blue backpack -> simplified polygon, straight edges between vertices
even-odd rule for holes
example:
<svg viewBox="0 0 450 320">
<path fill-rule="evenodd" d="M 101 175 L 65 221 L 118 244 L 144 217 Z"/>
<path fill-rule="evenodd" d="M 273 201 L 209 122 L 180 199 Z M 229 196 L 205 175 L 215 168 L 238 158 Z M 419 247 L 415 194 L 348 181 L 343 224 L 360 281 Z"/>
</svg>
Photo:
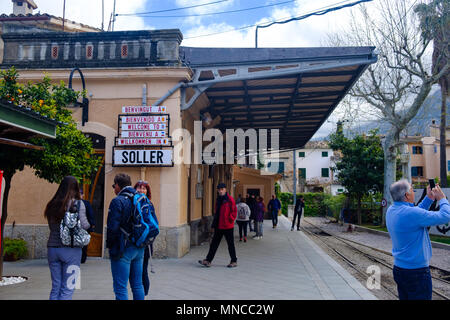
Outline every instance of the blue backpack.
<svg viewBox="0 0 450 320">
<path fill-rule="evenodd" d="M 133 205 L 132 213 L 130 215 L 127 222 L 129 233 L 121 227 L 121 231 L 126 235 L 127 239 L 133 243 L 137 248 L 142 248 L 153 242 L 159 233 L 159 226 L 154 207 L 148 198 L 144 194 L 134 193 L 136 194 L 127 193 L 123 194 L 132 201 Z"/>
</svg>

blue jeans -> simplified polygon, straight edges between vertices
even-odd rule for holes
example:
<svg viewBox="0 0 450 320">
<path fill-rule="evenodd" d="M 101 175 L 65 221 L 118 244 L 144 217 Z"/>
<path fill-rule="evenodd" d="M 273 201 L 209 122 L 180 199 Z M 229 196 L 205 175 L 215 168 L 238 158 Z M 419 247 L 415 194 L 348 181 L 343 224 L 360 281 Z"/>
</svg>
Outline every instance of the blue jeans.
<svg viewBox="0 0 450 320">
<path fill-rule="evenodd" d="M 263 236 L 263 221 L 255 221 L 256 225 L 255 224 L 256 232 L 256 236 Z"/>
<path fill-rule="evenodd" d="M 81 248 L 60 247 L 48 247 L 48 263 L 49 265 L 52 283 L 52 287 L 49 299 L 52 300 L 71 300 L 75 287 L 76 280 L 79 275 L 79 270 L 81 258 L 82 250 Z"/>
<path fill-rule="evenodd" d="M 278 223 L 278 210 L 275 211 L 275 210 L 271 212 L 273 226 L 276 226 Z"/>
<path fill-rule="evenodd" d="M 422 268 L 416 269 L 408 269 L 400 268 L 394 265 L 393 273 L 395 282 L 397 283 L 399 298 L 401 300 L 432 300 L 432 284 L 431 275 L 429 267 Z"/>
<path fill-rule="evenodd" d="M 145 300 L 144 291 L 142 279 L 144 248 L 138 248 L 133 245 L 131 245 L 125 248 L 122 258 L 118 259 L 111 259 L 111 268 L 113 280 L 113 288 L 116 296 L 116 300 L 128 300 L 128 291 L 127 286 L 129 280 L 133 295 L 133 300 Z"/>
</svg>

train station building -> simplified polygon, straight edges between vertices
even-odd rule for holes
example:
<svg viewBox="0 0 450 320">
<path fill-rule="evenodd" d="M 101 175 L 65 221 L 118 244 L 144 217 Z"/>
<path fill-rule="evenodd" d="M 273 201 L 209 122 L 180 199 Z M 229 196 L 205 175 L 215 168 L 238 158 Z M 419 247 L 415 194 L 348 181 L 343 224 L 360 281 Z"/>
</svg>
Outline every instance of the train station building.
<svg viewBox="0 0 450 320">
<path fill-rule="evenodd" d="M 154 246 L 156 257 L 183 257 L 192 246 L 199 244 L 207 238 L 214 209 L 217 183 L 224 182 L 232 197 L 253 193 L 264 197 L 266 204 L 274 192 L 274 183 L 282 176 L 257 166 L 263 153 L 274 162 L 273 152 L 302 148 L 322 125 L 367 67 L 377 60 L 373 47 L 311 48 L 197 48 L 181 46 L 183 36 L 179 29 L 142 31 L 100 32 L 58 32 L 51 30 L 37 32 L 34 27 L 20 25 L 20 32 L 3 17 L 0 38 L 0 69 L 14 66 L 19 72 L 21 82 L 40 81 L 47 72 L 54 82 L 71 80 L 74 90 L 87 89 L 87 103 L 72 109 L 78 128 L 91 138 L 98 157 L 102 158 L 102 164 L 90 184 L 84 186 L 84 197 L 91 201 L 96 215 L 96 227 L 88 252 L 90 256 L 108 257 L 105 242 L 108 205 L 115 195 L 111 187 L 115 175 L 121 172 L 127 173 L 134 183 L 140 180 L 148 181 L 161 229 Z M 45 258 L 48 226 L 43 214 L 46 205 L 59 186 L 37 178 L 29 167 L 14 176 L 9 197 L 6 236 L 22 237 L 29 243 L 29 258 Z M 258 148 L 265 151 L 259 154 L 249 146 L 243 154 L 234 156 L 236 149 L 208 148 L 219 137 L 218 133 L 240 129 L 249 134 L 255 129 Z M 11 23 L 19 17 L 11 15 Z M 231 154 L 232 163 L 225 160 Z M 257 164 L 250 166 L 251 159 Z"/>
</svg>

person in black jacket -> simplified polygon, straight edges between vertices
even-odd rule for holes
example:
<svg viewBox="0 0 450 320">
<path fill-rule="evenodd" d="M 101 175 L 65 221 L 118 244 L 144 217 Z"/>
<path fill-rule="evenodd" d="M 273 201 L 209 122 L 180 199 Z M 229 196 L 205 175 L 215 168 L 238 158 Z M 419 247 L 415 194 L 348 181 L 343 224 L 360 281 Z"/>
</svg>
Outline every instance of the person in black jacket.
<svg viewBox="0 0 450 320">
<path fill-rule="evenodd" d="M 297 231 L 300 231 L 300 222 L 301 216 L 305 206 L 304 200 L 303 196 L 300 196 L 298 200 L 296 202 L 294 213 L 293 222 L 292 220 L 291 232 L 292 230 L 293 232 L 296 219 L 297 218 L 298 218 L 297 223 Z"/>
<path fill-rule="evenodd" d="M 127 286 L 129 280 L 131 287 L 134 300 L 145 300 L 142 278 L 143 266 L 144 248 L 137 248 L 127 237 L 125 233 L 131 233 L 131 226 L 127 222 L 133 210 L 132 198 L 136 191 L 131 185 L 131 180 L 129 176 L 123 173 L 115 176 L 113 186 L 114 192 L 118 196 L 111 201 L 108 212 L 107 225 L 107 235 L 106 244 L 109 251 L 113 281 L 114 292 L 116 296 L 116 300 L 128 300 L 128 293 Z"/>
</svg>

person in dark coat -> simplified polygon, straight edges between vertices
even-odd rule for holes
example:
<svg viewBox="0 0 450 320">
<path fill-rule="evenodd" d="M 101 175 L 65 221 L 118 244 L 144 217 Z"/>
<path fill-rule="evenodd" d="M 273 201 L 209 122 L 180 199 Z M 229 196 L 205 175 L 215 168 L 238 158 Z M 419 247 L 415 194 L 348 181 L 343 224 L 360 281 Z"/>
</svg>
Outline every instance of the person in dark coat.
<svg viewBox="0 0 450 320">
<path fill-rule="evenodd" d="M 255 223 L 256 205 L 256 199 L 255 195 L 252 194 L 249 199 L 249 202 L 247 203 L 251 211 L 249 224 L 250 232 L 252 232 L 256 231 L 255 228 Z"/>
<path fill-rule="evenodd" d="M 145 300 L 144 289 L 142 279 L 144 248 L 138 248 L 126 237 L 125 232 L 130 235 L 132 226 L 126 223 L 133 211 L 133 204 L 131 199 L 136 192 L 131 186 L 131 178 L 127 175 L 122 173 L 115 176 L 113 187 L 114 191 L 117 196 L 111 201 L 108 212 L 107 225 L 107 234 L 106 245 L 109 251 L 113 281 L 113 288 L 117 300 L 128 300 L 128 280 L 130 283 L 134 300 Z"/>
<path fill-rule="evenodd" d="M 271 215 L 273 226 L 273 228 L 276 228 L 278 221 L 278 213 L 281 208 L 281 203 L 277 197 L 275 196 L 277 195 L 272 195 L 272 199 L 269 202 L 268 206 L 268 210 Z"/>
<path fill-rule="evenodd" d="M 232 261 L 226 266 L 230 268 L 237 266 L 237 260 L 234 242 L 234 226 L 237 215 L 237 210 L 235 202 L 232 196 L 227 193 L 226 186 L 224 183 L 219 183 L 217 187 L 219 193 L 216 202 L 216 209 L 211 228 L 212 227 L 214 230 L 214 235 L 206 259 L 197 261 L 202 265 L 209 268 L 223 236 L 225 236 L 228 246 L 228 250 Z"/>
<path fill-rule="evenodd" d="M 297 231 L 300 231 L 300 222 L 301 216 L 304 210 L 305 205 L 303 196 L 300 196 L 295 206 L 294 215 L 292 223 L 291 230 L 292 231 L 294 230 L 294 226 L 295 224 L 296 218 L 298 218 L 297 225 Z"/>
</svg>

